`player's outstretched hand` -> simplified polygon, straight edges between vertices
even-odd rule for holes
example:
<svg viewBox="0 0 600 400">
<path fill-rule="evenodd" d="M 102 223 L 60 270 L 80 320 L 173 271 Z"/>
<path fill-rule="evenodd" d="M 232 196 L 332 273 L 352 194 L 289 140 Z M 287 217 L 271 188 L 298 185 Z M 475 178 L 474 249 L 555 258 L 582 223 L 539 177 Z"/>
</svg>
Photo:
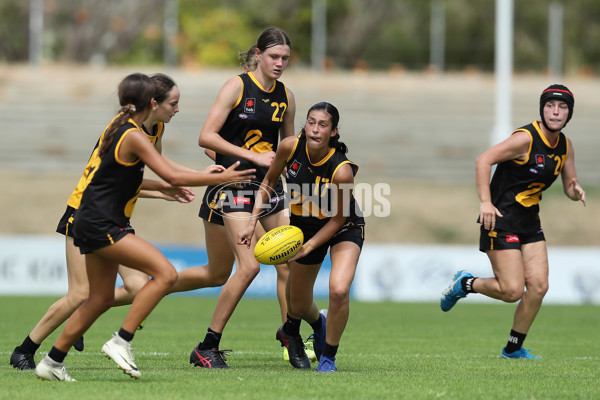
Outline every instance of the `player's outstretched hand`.
<svg viewBox="0 0 600 400">
<path fill-rule="evenodd" d="M 220 173 L 224 171 L 225 171 L 225 167 L 224 167 L 220 165 L 211 165 L 209 166 L 202 171 L 205 173 Z"/>
<path fill-rule="evenodd" d="M 172 201 L 176 201 L 182 203 L 189 203 L 193 201 L 195 197 L 195 194 L 191 188 L 187 187 L 182 187 L 170 186 L 172 187 L 165 188 L 160 190 L 166 200 Z"/>
<path fill-rule="evenodd" d="M 237 162 L 232 165 L 224 171 L 221 174 L 224 182 L 247 182 L 257 177 L 253 174 L 256 172 L 256 169 L 236 170 L 240 163 L 238 160 Z"/>
</svg>

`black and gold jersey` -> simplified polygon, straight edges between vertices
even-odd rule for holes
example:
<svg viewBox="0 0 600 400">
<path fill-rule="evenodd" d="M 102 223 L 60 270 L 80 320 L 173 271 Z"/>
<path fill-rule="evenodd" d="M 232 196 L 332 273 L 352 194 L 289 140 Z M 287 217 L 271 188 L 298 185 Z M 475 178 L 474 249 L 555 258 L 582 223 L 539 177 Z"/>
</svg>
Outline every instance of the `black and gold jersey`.
<svg viewBox="0 0 600 400">
<path fill-rule="evenodd" d="M 284 84 L 278 81 L 270 88 L 264 89 L 251 73 L 238 75 L 243 87 L 237 101 L 219 132 L 220 136 L 228 142 L 240 147 L 259 153 L 271 151 L 276 151 L 279 140 L 279 130 L 282 124 L 283 117 L 288 107 L 288 95 Z M 256 168 L 256 181 L 261 182 L 269 168 L 257 166 L 246 160 L 238 160 L 234 157 L 216 154 L 216 163 L 228 167 L 236 162 L 240 161 L 239 170 Z"/>
<path fill-rule="evenodd" d="M 105 133 L 117 117 L 115 117 L 106 127 L 97 142 L 94 148 L 82 175 L 76 187 L 71 194 L 67 201 L 67 205 L 75 209 L 79 208 L 83 191 L 87 185 L 90 172 L 98 166 L 99 162 L 97 155 L 101 143 L 102 143 Z M 164 123 L 159 122 L 152 128 L 152 132 L 148 132 L 145 126 L 142 126 L 143 130 L 151 141 L 153 145 L 155 145 L 164 132 Z"/>
<path fill-rule="evenodd" d="M 127 226 L 132 214 L 142 183 L 145 164 L 139 159 L 131 163 L 121 161 L 118 157 L 119 148 L 123 140 L 129 132 L 142 129 L 130 118 L 127 123 L 116 130 L 110 149 L 102 159 L 97 156 L 99 147 L 94 150 L 94 154 L 88 164 L 86 179 L 82 183 L 81 201 L 75 215 L 74 228 L 74 236 L 78 236 L 78 226 L 83 224 L 92 225 L 108 222 L 118 226 Z"/>
<path fill-rule="evenodd" d="M 496 228 L 517 233 L 522 232 L 528 232 L 540 228 L 539 211 L 539 204 L 542 199 L 542 192 L 548 188 L 560 174 L 567 158 L 569 149 L 567 137 L 561 132 L 556 143 L 552 145 L 548 142 L 541 130 L 539 120 L 517 129 L 513 133 L 523 131 L 528 133 L 531 138 L 531 144 L 526 160 L 510 160 L 498 164 L 490 184 L 492 202 L 504 217 L 496 218 Z"/>
<path fill-rule="evenodd" d="M 344 189 L 344 210 L 337 210 L 337 191 L 333 184 L 334 177 L 340 167 L 346 164 L 350 165 L 355 176 L 358 170 L 358 166 L 347 159 L 345 154 L 332 148 L 325 158 L 314 165 L 310 160 L 306 146 L 306 139 L 304 135 L 299 135 L 292 152 L 287 161 L 286 179 L 287 183 L 287 193 L 289 201 L 291 224 L 299 227 L 310 232 L 315 232 L 325 225 L 332 216 L 342 213 L 346 216 L 345 226 L 356 226 L 365 225 L 362 213 L 352 194 L 353 184 Z"/>
</svg>

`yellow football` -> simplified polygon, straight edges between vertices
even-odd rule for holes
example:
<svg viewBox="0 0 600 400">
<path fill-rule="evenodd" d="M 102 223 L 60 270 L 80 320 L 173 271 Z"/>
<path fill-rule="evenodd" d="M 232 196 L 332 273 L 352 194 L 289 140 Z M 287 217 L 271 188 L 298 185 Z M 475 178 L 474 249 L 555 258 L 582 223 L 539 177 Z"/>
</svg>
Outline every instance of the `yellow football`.
<svg viewBox="0 0 600 400">
<path fill-rule="evenodd" d="M 254 250 L 254 254 L 257 260 L 260 264 L 275 265 L 285 263 L 297 253 L 302 246 L 304 238 L 303 233 L 298 227 L 290 225 L 284 225 L 269 231 L 262 236 L 257 242 Z"/>
</svg>

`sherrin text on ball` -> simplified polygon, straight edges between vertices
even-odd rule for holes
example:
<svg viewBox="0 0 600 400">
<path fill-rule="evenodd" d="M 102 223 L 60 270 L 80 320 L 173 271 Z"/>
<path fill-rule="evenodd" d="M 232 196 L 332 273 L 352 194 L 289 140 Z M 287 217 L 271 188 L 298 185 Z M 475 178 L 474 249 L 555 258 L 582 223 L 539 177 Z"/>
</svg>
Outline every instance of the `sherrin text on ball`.
<svg viewBox="0 0 600 400">
<path fill-rule="evenodd" d="M 254 250 L 254 254 L 256 258 L 261 264 L 274 265 L 285 263 L 297 253 L 302 246 L 304 238 L 302 231 L 297 227 L 290 225 L 285 225 L 271 230 L 263 235 L 258 241 Z"/>
</svg>

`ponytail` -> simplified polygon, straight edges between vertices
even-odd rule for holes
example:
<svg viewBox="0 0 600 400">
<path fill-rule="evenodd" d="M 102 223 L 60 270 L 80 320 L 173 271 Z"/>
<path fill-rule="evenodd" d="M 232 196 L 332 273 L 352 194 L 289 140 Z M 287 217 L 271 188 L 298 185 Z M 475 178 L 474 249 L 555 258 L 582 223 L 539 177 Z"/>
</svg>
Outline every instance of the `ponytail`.
<svg viewBox="0 0 600 400">
<path fill-rule="evenodd" d="M 144 74 L 140 73 L 135 73 L 129 75 L 123 79 L 119 85 L 118 90 L 119 103 L 122 106 L 118 115 L 112 122 L 104 135 L 104 138 L 100 146 L 98 154 L 101 159 L 106 155 L 112 144 L 114 136 L 117 130 L 127 122 L 134 114 L 142 112 L 149 106 L 151 101 L 155 95 L 155 85 L 151 78 Z"/>
<path fill-rule="evenodd" d="M 258 59 L 256 55 L 257 47 L 255 45 L 245 52 L 240 52 L 237 57 L 241 60 L 240 63 L 246 73 L 248 72 L 255 71 L 257 67 L 258 63 Z"/>
<path fill-rule="evenodd" d="M 348 153 L 348 149 L 345 143 L 344 143 L 340 141 L 339 142 L 340 136 L 338 132 L 335 136 L 330 138 L 329 142 L 329 146 L 344 154 Z"/>
<path fill-rule="evenodd" d="M 102 158 L 106 155 L 112 144 L 115 132 L 123 125 L 128 121 L 131 116 L 137 110 L 133 104 L 128 104 L 123 106 L 117 116 L 112 122 L 104 135 L 98 154 L 99 157 Z"/>
</svg>

